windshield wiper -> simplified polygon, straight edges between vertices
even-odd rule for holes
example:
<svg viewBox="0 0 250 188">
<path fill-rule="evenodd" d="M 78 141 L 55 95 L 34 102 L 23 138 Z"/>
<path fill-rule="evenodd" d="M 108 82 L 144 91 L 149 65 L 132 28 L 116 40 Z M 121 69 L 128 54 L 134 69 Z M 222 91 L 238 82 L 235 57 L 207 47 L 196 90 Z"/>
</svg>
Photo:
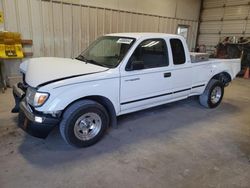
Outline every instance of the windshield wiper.
<svg viewBox="0 0 250 188">
<path fill-rule="evenodd" d="M 76 59 L 82 61 L 87 61 L 87 60 L 83 55 L 79 55 L 79 56 L 74 59 Z"/>
<path fill-rule="evenodd" d="M 90 59 L 86 59 L 86 62 L 89 63 L 100 66 L 104 67 L 108 67 L 103 64 L 97 62 L 97 61 Z"/>
<path fill-rule="evenodd" d="M 97 62 L 97 61 L 90 59 L 88 59 L 82 55 L 78 55 L 80 56 L 76 57 L 77 60 L 83 61 L 87 63 L 89 63 L 100 66 L 105 67 L 109 67 L 105 65 Z"/>
</svg>

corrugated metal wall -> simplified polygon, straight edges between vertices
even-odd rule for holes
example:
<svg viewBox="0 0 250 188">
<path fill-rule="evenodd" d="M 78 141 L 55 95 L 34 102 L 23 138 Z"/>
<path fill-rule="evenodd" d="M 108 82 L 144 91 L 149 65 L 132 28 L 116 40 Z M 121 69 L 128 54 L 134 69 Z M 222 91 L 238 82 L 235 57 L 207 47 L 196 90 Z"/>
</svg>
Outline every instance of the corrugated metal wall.
<svg viewBox="0 0 250 188">
<path fill-rule="evenodd" d="M 157 0 L 153 1 L 149 0 L 67 0 L 0 0 L 0 11 L 4 11 L 4 29 L 8 31 L 17 32 L 21 33 L 23 39 L 33 39 L 33 47 L 25 47 L 25 51 L 34 53 L 33 57 L 49 56 L 62 57 L 75 57 L 81 52 L 93 41 L 99 36 L 109 33 L 120 32 L 153 32 L 176 33 L 178 25 L 189 25 L 188 41 L 188 45 L 190 49 L 194 48 L 197 32 L 200 0 Z M 19 65 L 21 61 L 13 60 L 5 62 L 5 75 L 8 83 L 15 82 L 20 78 Z"/>
<path fill-rule="evenodd" d="M 203 4 L 203 8 L 201 16 L 201 21 L 198 40 L 198 45 L 206 45 L 208 51 L 214 51 L 214 46 L 218 43 L 220 39 L 226 37 L 224 36 L 249 37 L 250 35 L 250 5 L 249 0 L 204 0 Z"/>
<path fill-rule="evenodd" d="M 5 30 L 20 32 L 25 39 L 33 39 L 33 45 L 32 49 L 26 49 L 26 51 L 33 51 L 35 57 L 44 56 L 74 57 L 82 51 L 94 40 L 99 36 L 107 33 L 120 32 L 155 32 L 176 33 L 177 25 L 179 24 L 190 25 L 190 30 L 188 38 L 189 49 L 193 48 L 195 44 L 197 25 L 197 20 L 185 19 L 187 20 L 140 13 L 112 9 L 102 8 L 79 4 L 60 2 L 62 1 L 34 0 L 2 0 L 2 8 L 4 12 L 5 20 Z"/>
</svg>

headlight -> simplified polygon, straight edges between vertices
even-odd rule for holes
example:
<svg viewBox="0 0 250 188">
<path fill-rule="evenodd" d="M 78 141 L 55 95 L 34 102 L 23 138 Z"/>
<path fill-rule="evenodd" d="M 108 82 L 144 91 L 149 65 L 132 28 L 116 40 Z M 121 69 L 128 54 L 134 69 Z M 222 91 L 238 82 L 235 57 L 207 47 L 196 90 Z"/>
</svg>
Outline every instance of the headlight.
<svg viewBox="0 0 250 188">
<path fill-rule="evenodd" d="M 42 92 L 38 92 L 34 89 L 29 87 L 27 90 L 26 97 L 26 101 L 31 105 L 35 107 L 37 107 L 41 106 L 45 103 L 49 96 L 49 93 Z"/>
</svg>

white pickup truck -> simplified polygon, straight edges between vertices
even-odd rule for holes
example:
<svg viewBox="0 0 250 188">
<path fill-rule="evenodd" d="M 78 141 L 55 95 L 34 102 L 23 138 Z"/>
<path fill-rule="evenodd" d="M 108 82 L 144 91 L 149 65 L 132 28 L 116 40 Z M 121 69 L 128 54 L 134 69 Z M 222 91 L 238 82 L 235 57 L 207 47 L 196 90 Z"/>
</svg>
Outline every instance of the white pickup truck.
<svg viewBox="0 0 250 188">
<path fill-rule="evenodd" d="M 42 58 L 33 58 L 21 64 L 20 68 L 23 75 L 23 83 L 19 83 L 13 87 L 13 92 L 16 102 L 13 112 L 19 112 L 19 126 L 31 135 L 45 139 L 49 133 L 56 125 L 60 126 L 61 135 L 66 142 L 77 147 L 86 147 L 94 144 L 101 139 L 109 126 L 116 126 L 116 117 L 120 115 L 179 100 L 184 99 L 190 96 L 199 95 L 200 104 L 208 108 L 213 108 L 219 105 L 223 97 L 224 89 L 240 70 L 240 59 L 214 59 L 192 62 L 184 37 L 176 35 L 153 33 L 119 33 L 115 34 L 109 34 L 99 38 L 75 59 L 46 57 Z"/>
</svg>

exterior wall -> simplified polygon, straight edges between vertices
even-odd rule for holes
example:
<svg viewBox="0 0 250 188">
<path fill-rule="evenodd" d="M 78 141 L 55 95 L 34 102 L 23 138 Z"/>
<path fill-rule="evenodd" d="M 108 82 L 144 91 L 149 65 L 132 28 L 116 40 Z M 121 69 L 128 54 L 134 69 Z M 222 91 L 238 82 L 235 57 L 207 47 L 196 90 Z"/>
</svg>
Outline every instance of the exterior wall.
<svg viewBox="0 0 250 188">
<path fill-rule="evenodd" d="M 249 22 L 250 14 L 249 16 L 250 11 L 250 7 L 249 0 L 204 0 L 202 10 L 200 27 L 199 31 L 198 44 L 201 45 L 206 45 L 207 50 L 211 52 L 214 50 L 214 46 L 218 43 L 220 39 L 227 36 L 244 37 L 250 37 L 250 20 Z"/>
<path fill-rule="evenodd" d="M 33 39 L 33 47 L 24 49 L 27 51 L 32 51 L 35 57 L 45 56 L 68 57 L 75 57 L 89 45 L 93 41 L 99 36 L 107 33 L 122 32 L 154 32 L 175 33 L 179 24 L 189 26 L 188 45 L 191 50 L 195 45 L 200 5 L 200 0 L 154 0 L 156 1 L 147 0 L 66 0 L 1 0 L 0 7 L 4 13 L 5 20 L 4 25 L 5 30 L 22 33 L 22 39 Z M 15 63 L 12 62 L 11 67 L 16 68 Z"/>
</svg>

